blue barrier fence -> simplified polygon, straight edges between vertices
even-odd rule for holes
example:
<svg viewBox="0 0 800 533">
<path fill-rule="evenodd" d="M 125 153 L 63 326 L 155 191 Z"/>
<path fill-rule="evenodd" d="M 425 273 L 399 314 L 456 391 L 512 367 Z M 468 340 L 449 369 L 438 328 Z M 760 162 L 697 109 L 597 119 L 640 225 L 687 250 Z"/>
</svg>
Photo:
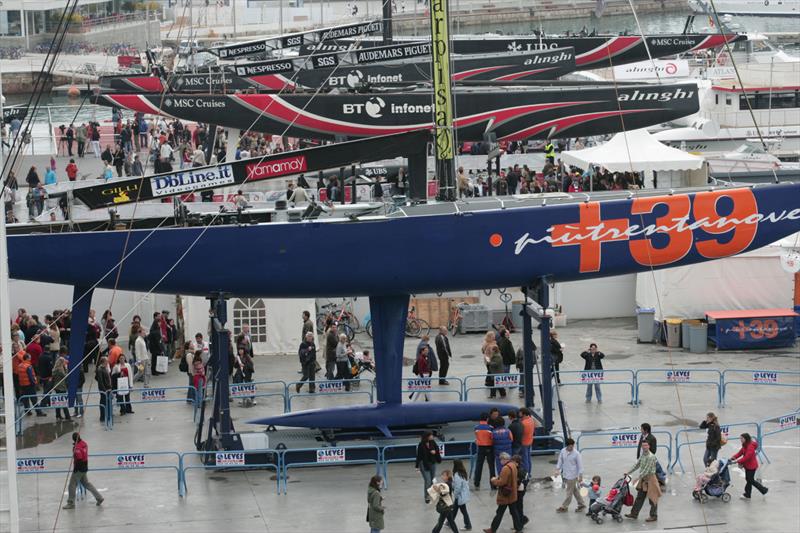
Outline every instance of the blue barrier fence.
<svg viewBox="0 0 800 533">
<path fill-rule="evenodd" d="M 388 471 L 388 465 L 393 463 L 412 462 L 416 462 L 416 452 L 418 443 L 407 443 L 405 444 L 390 445 L 382 447 L 382 473 L 387 489 L 389 488 Z M 443 460 L 464 459 L 469 459 L 468 472 L 472 472 L 477 451 L 474 441 L 439 441 L 438 444 L 440 456 Z"/>
<path fill-rule="evenodd" d="M 561 386 L 589 385 L 593 385 L 597 384 L 605 386 L 610 385 L 624 385 L 628 387 L 630 392 L 630 404 L 634 405 L 635 399 L 635 387 L 636 385 L 635 372 L 629 369 L 614 369 L 612 370 L 570 371 L 560 370 L 559 375 L 561 379 Z M 566 381 L 574 376 L 576 381 Z"/>
<path fill-rule="evenodd" d="M 261 381 L 231 384 L 229 385 L 230 397 L 231 400 L 254 401 L 259 398 L 280 397 L 283 411 L 287 413 L 287 385 L 285 381 L 281 380 L 270 380 L 268 381 Z"/>
<path fill-rule="evenodd" d="M 675 433 L 675 443 L 676 449 L 675 460 L 670 466 L 670 471 L 674 471 L 676 465 L 680 467 L 681 472 L 685 472 L 684 466 L 682 460 L 682 450 L 690 446 L 705 444 L 707 432 L 707 429 L 694 428 L 689 429 L 682 429 Z M 738 450 L 739 446 L 739 441 L 738 437 L 740 433 L 748 432 L 756 438 L 760 442 L 762 437 L 760 424 L 756 422 L 741 422 L 739 423 L 720 425 L 721 435 L 728 440 L 730 447 Z M 765 460 L 766 458 L 760 446 L 758 452 Z M 682 437 L 686 438 L 686 442 L 680 442 Z"/>
<path fill-rule="evenodd" d="M 581 452 L 592 450 L 626 449 L 635 451 L 638 446 L 639 439 L 642 432 L 633 430 L 621 430 L 619 431 L 585 432 L 580 434 L 576 440 L 576 448 Z M 657 449 L 666 448 L 667 452 L 667 468 L 671 464 L 673 451 L 672 442 L 672 435 L 669 431 L 663 430 L 653 430 L 651 433 L 657 438 Z M 596 444 L 592 443 L 586 444 L 589 439 L 601 441 Z"/>
<path fill-rule="evenodd" d="M 409 442 L 395 445 L 377 446 L 371 445 L 274 450 L 270 449 L 224 452 L 145 452 L 93 453 L 90 457 L 90 472 L 101 471 L 121 472 L 166 469 L 175 471 L 179 496 L 187 495 L 187 472 L 194 469 L 219 471 L 270 470 L 275 472 L 277 494 L 287 494 L 288 469 L 293 468 L 375 464 L 377 473 L 383 475 L 388 486 L 388 464 L 415 461 L 417 442 Z M 728 439 L 730 447 L 738 449 L 738 434 L 746 431 L 754 435 L 759 442 L 772 435 L 800 428 L 800 410 L 757 422 L 743 422 L 721 425 L 722 434 Z M 678 430 L 674 436 L 667 430 L 654 430 L 659 449 L 665 448 L 667 452 L 667 468 L 672 473 L 677 465 L 684 473 L 683 457 L 689 446 L 704 444 L 706 431 L 698 428 Z M 640 432 L 633 430 L 583 432 L 576 438 L 576 447 L 580 452 L 615 449 L 632 450 L 637 447 Z M 17 461 L 17 473 L 22 474 L 71 473 L 71 456 L 42 456 L 38 457 L 20 457 Z M 446 441 L 438 443 L 443 459 L 465 459 L 469 461 L 469 472 L 473 470 L 477 450 L 473 441 Z M 532 455 L 559 452 L 565 437 L 555 434 L 535 437 Z M 561 445 L 544 448 L 538 445 L 543 440 L 556 441 Z M 759 453 L 763 460 L 770 462 L 760 445 Z"/>
<path fill-rule="evenodd" d="M 402 383 L 402 394 L 413 394 L 415 393 L 441 395 L 446 394 L 457 395 L 459 401 L 463 401 L 463 382 L 460 378 L 452 377 L 446 377 L 447 381 L 456 383 L 457 389 L 447 385 L 439 385 L 439 377 L 415 377 L 413 378 L 403 378 Z"/>
<path fill-rule="evenodd" d="M 492 392 L 502 389 L 513 389 L 521 387 L 521 375 L 516 373 L 505 373 L 501 374 L 494 374 L 488 377 L 486 374 L 466 376 L 463 381 L 463 401 L 469 401 L 469 392 L 475 390 L 482 390 Z"/>
<path fill-rule="evenodd" d="M 128 472 L 166 469 L 175 471 L 176 475 L 178 492 L 181 497 L 185 494 L 181 469 L 182 453 L 163 451 L 161 452 L 91 453 L 90 458 L 90 473 L 97 472 Z M 21 457 L 17 459 L 17 474 L 25 475 L 30 474 L 68 474 L 72 472 L 72 456 L 43 456 L 41 457 Z"/>
<path fill-rule="evenodd" d="M 800 429 L 800 409 L 774 418 L 762 420 L 759 424 L 760 432 L 760 439 L 762 440 L 770 436 L 791 430 Z M 759 451 L 762 452 L 764 458 L 767 462 L 771 462 L 764 451 L 763 452 L 763 445 L 759 447 Z"/>
<path fill-rule="evenodd" d="M 204 470 L 227 471 L 262 470 L 271 470 L 275 472 L 276 482 L 276 493 L 280 494 L 282 475 L 282 451 L 271 449 L 260 450 L 207 452 L 187 452 L 180 454 L 180 466 L 184 495 L 188 493 L 186 479 L 187 472 L 194 469 Z M 197 458 L 197 461 L 190 463 L 191 458 Z"/>
<path fill-rule="evenodd" d="M 97 391 L 80 392 L 82 403 L 70 407 L 67 394 L 52 393 L 44 395 L 23 395 L 18 397 L 15 406 L 15 425 L 16 433 L 18 436 L 23 435 L 24 423 L 28 416 L 31 416 L 38 410 L 48 413 L 55 414 L 55 409 L 67 409 L 74 410 L 76 407 L 80 409 L 96 408 L 99 409 L 103 400 L 103 394 Z M 109 414 L 106 418 L 104 424 L 105 428 L 109 430 L 113 429 L 113 414 Z M 109 413 L 113 410 L 113 402 L 108 402 L 105 407 Z M 30 407 L 24 407 L 25 399 L 30 405 Z M 87 400 L 92 399 L 97 399 L 96 403 Z"/>
<path fill-rule="evenodd" d="M 290 412 L 292 407 L 292 400 L 299 397 L 340 396 L 367 395 L 371 404 L 374 398 L 373 394 L 374 384 L 372 380 L 368 379 L 348 379 L 346 380 L 329 380 L 315 381 L 316 392 L 291 392 L 293 387 L 299 384 L 304 384 L 308 387 L 308 382 L 295 381 L 286 384 L 286 412 Z M 368 390 L 362 390 L 361 385 L 368 384 Z M 346 384 L 349 384 L 351 390 L 347 391 Z"/>
<path fill-rule="evenodd" d="M 743 369 L 729 369 L 722 372 L 721 382 L 722 386 L 721 397 L 723 406 L 725 405 L 727 390 L 730 385 L 749 385 L 770 386 L 800 388 L 800 371 L 781 371 L 765 370 Z"/>
<path fill-rule="evenodd" d="M 126 391 L 112 391 L 111 396 L 114 406 L 129 405 L 133 407 L 134 405 L 151 404 L 188 403 L 192 405 L 193 413 L 193 421 L 196 422 L 201 402 L 198 395 L 197 390 L 194 386 L 174 386 L 172 387 L 161 387 L 134 389 L 129 389 Z M 112 428 L 113 426 L 113 409 L 111 409 Z M 129 395 L 129 399 L 123 399 L 125 395 Z"/>
<path fill-rule="evenodd" d="M 293 468 L 323 467 L 334 465 L 347 465 L 376 464 L 376 474 L 380 474 L 382 454 L 379 447 L 371 445 L 362 446 L 327 447 L 319 448 L 289 449 L 282 451 L 283 485 L 283 494 L 287 493 L 288 469 Z"/>
<path fill-rule="evenodd" d="M 715 387 L 717 392 L 717 401 L 718 405 L 722 406 L 722 375 L 720 371 L 711 369 L 640 369 L 635 372 L 635 405 L 639 405 L 641 401 L 640 389 L 641 385 L 646 384 L 689 385 L 711 385 Z"/>
</svg>

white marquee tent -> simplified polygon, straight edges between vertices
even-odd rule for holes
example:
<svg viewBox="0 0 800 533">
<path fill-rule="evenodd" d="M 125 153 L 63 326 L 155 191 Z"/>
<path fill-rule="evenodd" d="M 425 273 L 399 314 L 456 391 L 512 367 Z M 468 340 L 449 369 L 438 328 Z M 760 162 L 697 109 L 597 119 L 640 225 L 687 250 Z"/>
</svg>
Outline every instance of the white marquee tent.
<svg viewBox="0 0 800 533">
<path fill-rule="evenodd" d="M 616 134 L 604 144 L 580 150 L 565 151 L 560 154 L 561 159 L 567 164 L 572 165 L 585 169 L 592 165 L 598 165 L 607 169 L 612 172 L 642 171 L 647 172 L 698 170 L 703 166 L 704 158 L 690 154 L 663 144 L 657 140 L 645 129 L 639 129 Z"/>
<path fill-rule="evenodd" d="M 636 299 L 637 306 L 656 309 L 656 320 L 672 317 L 688 319 L 703 318 L 706 311 L 787 308 L 793 307 L 794 274 L 784 269 L 781 258 L 789 251 L 800 249 L 800 233 L 766 247 L 736 256 L 697 264 L 637 274 Z"/>
</svg>

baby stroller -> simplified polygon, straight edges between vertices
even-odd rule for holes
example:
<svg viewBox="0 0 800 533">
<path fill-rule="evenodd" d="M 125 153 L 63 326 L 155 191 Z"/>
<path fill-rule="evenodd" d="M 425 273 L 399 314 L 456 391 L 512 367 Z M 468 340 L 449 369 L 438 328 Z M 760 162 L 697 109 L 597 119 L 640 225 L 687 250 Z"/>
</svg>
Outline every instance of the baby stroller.
<svg viewBox="0 0 800 533">
<path fill-rule="evenodd" d="M 719 499 L 726 503 L 730 502 L 732 496 L 726 491 L 731 483 L 729 468 L 729 462 L 725 459 L 718 459 L 718 471 L 708 479 L 708 481 L 698 490 L 692 492 L 693 498 L 701 503 L 706 503 L 711 496 Z"/>
<path fill-rule="evenodd" d="M 606 515 L 611 515 L 614 520 L 619 523 L 623 522 L 623 514 L 622 516 L 623 505 L 629 506 L 633 504 L 633 496 L 630 491 L 630 485 L 631 477 L 626 475 L 615 483 L 609 491 L 608 495 L 596 501 L 591 506 L 589 510 L 589 516 L 598 524 L 602 524 Z"/>
</svg>

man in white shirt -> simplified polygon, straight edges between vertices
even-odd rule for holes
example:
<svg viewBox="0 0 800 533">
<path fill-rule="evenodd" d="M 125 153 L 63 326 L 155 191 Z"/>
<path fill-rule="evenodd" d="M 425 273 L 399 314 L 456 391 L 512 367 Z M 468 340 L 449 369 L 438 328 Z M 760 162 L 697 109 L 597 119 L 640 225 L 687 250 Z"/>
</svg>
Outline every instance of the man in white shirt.
<svg viewBox="0 0 800 533">
<path fill-rule="evenodd" d="M 141 364 L 144 366 L 143 377 L 143 383 L 145 388 L 148 389 L 151 375 L 151 359 L 145 338 L 146 333 L 144 329 L 140 328 L 138 331 L 138 335 L 135 341 L 134 350 L 136 359 L 137 367 Z"/>
<path fill-rule="evenodd" d="M 560 507 L 557 508 L 557 512 L 562 513 L 567 511 L 573 496 L 574 495 L 578 505 L 574 512 L 580 512 L 587 508 L 579 491 L 579 486 L 582 481 L 583 467 L 580 453 L 575 448 L 575 441 L 571 438 L 567 438 L 565 442 L 565 446 L 560 452 L 557 463 L 556 468 L 561 474 L 566 486 L 566 498 Z"/>
</svg>

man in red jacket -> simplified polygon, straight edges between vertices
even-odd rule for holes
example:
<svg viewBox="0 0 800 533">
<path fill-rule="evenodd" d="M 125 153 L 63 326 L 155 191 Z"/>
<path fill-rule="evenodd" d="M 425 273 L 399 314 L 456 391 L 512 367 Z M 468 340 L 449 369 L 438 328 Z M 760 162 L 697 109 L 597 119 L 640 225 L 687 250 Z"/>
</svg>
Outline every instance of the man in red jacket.
<svg viewBox="0 0 800 533">
<path fill-rule="evenodd" d="M 73 472 L 70 478 L 68 489 L 68 502 L 62 509 L 75 509 L 74 503 L 77 484 L 79 482 L 88 490 L 92 493 L 96 500 L 96 505 L 99 506 L 103 503 L 104 499 L 97 489 L 92 485 L 87 476 L 88 468 L 88 445 L 81 438 L 79 432 L 74 432 L 72 436 L 73 440 L 73 461 L 74 467 Z"/>
</svg>

